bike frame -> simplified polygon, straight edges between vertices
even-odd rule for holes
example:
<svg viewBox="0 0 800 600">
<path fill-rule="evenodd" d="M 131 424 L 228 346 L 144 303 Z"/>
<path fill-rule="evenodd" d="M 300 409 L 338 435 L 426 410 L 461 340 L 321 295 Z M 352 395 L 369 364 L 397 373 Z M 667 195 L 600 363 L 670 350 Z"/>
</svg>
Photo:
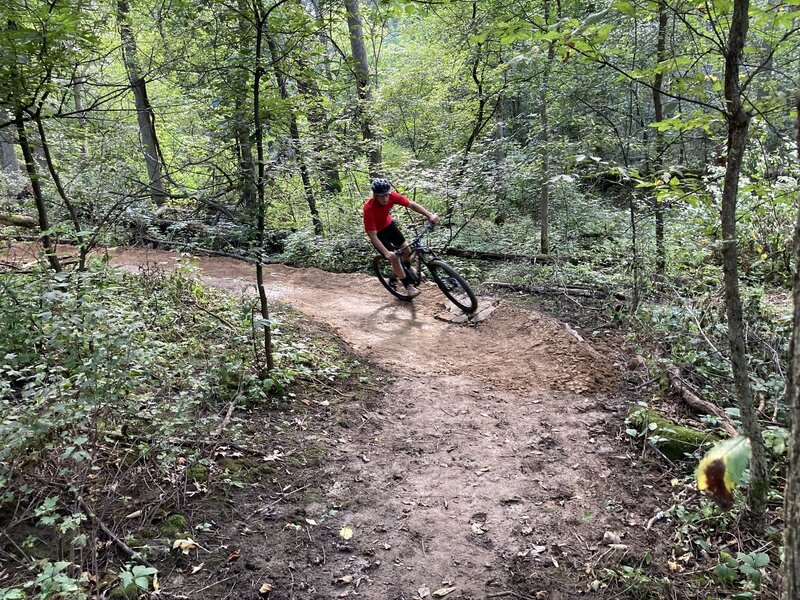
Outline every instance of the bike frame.
<svg viewBox="0 0 800 600">
<path fill-rule="evenodd" d="M 409 263 L 413 264 L 416 258 L 418 258 L 417 273 L 416 277 L 411 276 L 414 281 L 415 285 L 420 283 L 422 278 L 422 273 L 420 267 L 422 263 L 428 268 L 428 263 L 439 258 L 431 248 L 424 244 L 422 238 L 433 230 L 433 225 L 428 223 L 424 228 L 412 241 L 408 243 L 409 255 Z M 408 271 L 408 267 L 402 259 L 404 252 L 402 248 L 393 252 L 401 259 L 401 264 L 406 275 L 413 275 Z"/>
</svg>

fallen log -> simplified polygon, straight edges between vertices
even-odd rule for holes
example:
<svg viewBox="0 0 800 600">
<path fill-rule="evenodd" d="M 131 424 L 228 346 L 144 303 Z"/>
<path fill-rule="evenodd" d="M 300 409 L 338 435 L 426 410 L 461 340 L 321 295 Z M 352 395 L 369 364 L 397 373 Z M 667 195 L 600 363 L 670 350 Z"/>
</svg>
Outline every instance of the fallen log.
<svg viewBox="0 0 800 600">
<path fill-rule="evenodd" d="M 722 422 L 723 428 L 733 437 L 740 435 L 723 410 L 711 402 L 701 399 L 691 390 L 686 382 L 682 379 L 680 368 L 674 365 L 667 367 L 667 374 L 670 385 L 680 396 L 685 404 L 700 414 L 709 414 L 718 417 Z"/>
<path fill-rule="evenodd" d="M 0 225 L 20 227 L 31 229 L 36 228 L 38 224 L 36 219 L 30 216 L 3 212 L 0 212 Z"/>
<path fill-rule="evenodd" d="M 146 236 L 142 236 L 138 239 L 149 242 L 157 246 L 170 246 L 180 248 L 187 248 L 190 253 L 197 254 L 201 254 L 231 258 L 252 264 L 256 263 L 255 259 L 242 255 L 227 252 L 201 248 L 189 243 L 173 241 L 163 240 Z M 272 264 L 278 261 L 263 260 L 261 264 Z"/>
<path fill-rule="evenodd" d="M 590 288 L 585 286 L 553 287 L 544 286 L 524 285 L 500 282 L 487 282 L 486 285 L 497 288 L 537 294 L 564 294 L 574 296 L 597 298 L 607 298 L 612 297 L 622 301 L 626 300 L 626 296 L 619 292 L 612 292 L 596 288 Z"/>
<path fill-rule="evenodd" d="M 526 255 L 510 253 L 500 253 L 479 251 L 450 247 L 440 250 L 443 254 L 447 255 L 473 259 L 493 261 L 513 261 L 548 264 L 567 262 L 577 265 L 579 261 L 575 258 L 549 254 L 545 255 Z"/>
<path fill-rule="evenodd" d="M 671 461 L 685 460 L 705 445 L 714 443 L 718 441 L 718 437 L 707 432 L 676 424 L 667 417 L 655 410 L 636 405 L 633 405 L 629 411 L 626 421 L 640 432 L 648 432 L 648 435 L 653 435 L 654 446 Z"/>
</svg>

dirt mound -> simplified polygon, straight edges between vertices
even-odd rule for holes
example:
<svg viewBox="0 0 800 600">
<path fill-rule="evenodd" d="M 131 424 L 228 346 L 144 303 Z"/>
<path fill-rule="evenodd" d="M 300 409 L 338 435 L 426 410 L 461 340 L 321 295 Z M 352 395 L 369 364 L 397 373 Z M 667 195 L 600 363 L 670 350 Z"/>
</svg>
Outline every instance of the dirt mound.
<svg viewBox="0 0 800 600">
<path fill-rule="evenodd" d="M 525 311 L 509 306 L 501 306 L 478 330 L 481 345 L 494 357 L 500 358 L 501 365 L 490 359 L 478 375 L 500 385 L 504 382 L 536 389 L 557 390 L 578 393 L 591 393 L 608 392 L 616 387 L 618 380 L 618 370 L 610 357 L 601 355 L 567 326 L 539 313 Z"/>
</svg>

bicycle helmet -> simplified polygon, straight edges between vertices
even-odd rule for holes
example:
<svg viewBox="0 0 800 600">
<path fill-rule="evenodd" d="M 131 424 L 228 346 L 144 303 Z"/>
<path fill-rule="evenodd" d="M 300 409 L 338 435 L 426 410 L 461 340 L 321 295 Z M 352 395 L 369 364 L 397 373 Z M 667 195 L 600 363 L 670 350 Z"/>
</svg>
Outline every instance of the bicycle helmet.
<svg viewBox="0 0 800 600">
<path fill-rule="evenodd" d="M 391 189 L 391 185 L 388 180 L 381 178 L 376 178 L 371 182 L 371 187 L 373 194 L 378 195 L 384 195 L 389 193 Z"/>
</svg>

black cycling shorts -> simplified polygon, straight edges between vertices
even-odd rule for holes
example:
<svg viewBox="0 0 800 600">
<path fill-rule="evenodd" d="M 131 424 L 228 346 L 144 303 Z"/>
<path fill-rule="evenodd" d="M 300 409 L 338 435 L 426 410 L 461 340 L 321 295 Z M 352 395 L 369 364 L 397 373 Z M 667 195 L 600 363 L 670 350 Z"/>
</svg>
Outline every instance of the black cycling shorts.
<svg viewBox="0 0 800 600">
<path fill-rule="evenodd" d="M 390 251 L 397 250 L 404 245 L 406 240 L 394 221 L 392 223 L 377 233 L 377 237 L 386 248 Z"/>
</svg>

